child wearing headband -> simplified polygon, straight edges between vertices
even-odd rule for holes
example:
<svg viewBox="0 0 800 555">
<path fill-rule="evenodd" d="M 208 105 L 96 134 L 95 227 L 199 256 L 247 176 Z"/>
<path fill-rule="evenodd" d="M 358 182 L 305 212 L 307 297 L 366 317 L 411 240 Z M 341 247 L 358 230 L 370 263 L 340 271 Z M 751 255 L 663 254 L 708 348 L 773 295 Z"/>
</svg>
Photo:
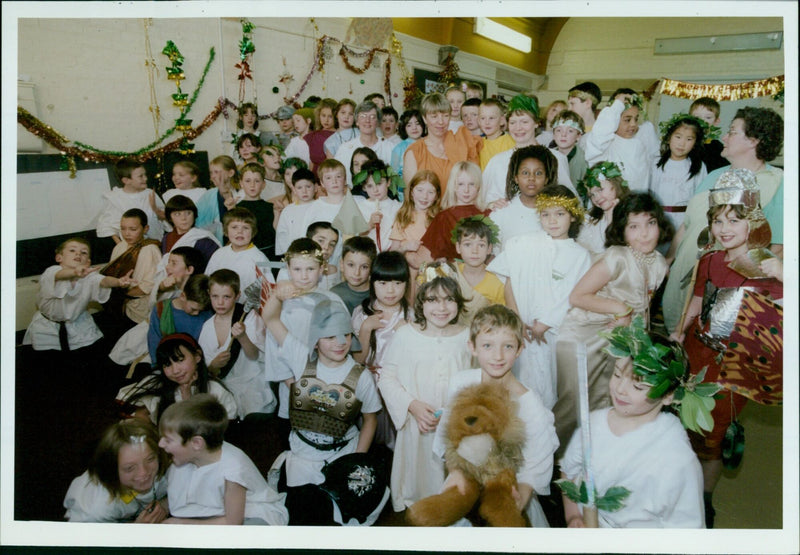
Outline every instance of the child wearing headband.
<svg viewBox="0 0 800 555">
<path fill-rule="evenodd" d="M 489 270 L 506 277 L 505 288 L 505 304 L 520 316 L 524 324 L 525 345 L 517 364 L 519 378 L 522 384 L 538 393 L 547 409 L 551 409 L 556 400 L 555 346 L 559 327 L 569 307 L 569 296 L 574 286 L 590 267 L 590 254 L 574 241 L 583 222 L 583 211 L 579 199 L 564 185 L 552 185 L 544 188 L 536 197 L 536 209 L 542 224 L 542 231 L 517 236 L 507 242 L 504 249 L 489 265 Z"/>
</svg>

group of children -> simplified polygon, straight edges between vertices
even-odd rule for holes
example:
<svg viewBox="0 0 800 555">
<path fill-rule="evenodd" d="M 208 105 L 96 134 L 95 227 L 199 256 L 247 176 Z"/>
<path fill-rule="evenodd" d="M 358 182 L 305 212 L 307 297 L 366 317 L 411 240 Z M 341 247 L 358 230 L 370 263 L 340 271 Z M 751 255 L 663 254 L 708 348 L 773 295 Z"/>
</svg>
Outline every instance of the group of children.
<svg viewBox="0 0 800 555">
<path fill-rule="evenodd" d="M 445 183 L 430 169 L 402 175 L 403 150 L 425 134 L 426 119 L 415 109 L 400 116 L 373 94 L 363 102 L 321 100 L 315 109 L 278 109 L 279 134 L 258 133 L 256 106 L 242 105 L 235 156 L 216 156 L 210 163 L 211 190 L 198 185 L 199 168 L 187 160 L 174 164 L 172 189 L 161 199 L 148 188 L 143 166 L 125 159 L 116 166 L 122 187 L 110 191 L 97 234 L 116 243 L 110 262 L 98 271 L 91 265 L 88 241 L 73 237 L 58 248 L 55 264 L 42 274 L 38 309 L 24 339 L 36 352 L 60 350 L 59 363 L 80 366 L 87 348 L 133 371 L 116 398 L 128 418 L 108 429 L 87 472 L 74 480 L 65 499 L 68 520 L 227 524 L 374 524 L 389 499 L 395 512 L 450 487 L 462 487 L 460 476 L 446 474 L 440 442 L 449 402 L 462 387 L 476 383 L 499 383 L 518 404 L 528 439 L 514 488 L 516 504 L 532 526 L 549 525 L 538 496 L 549 496 L 555 468 L 576 483 L 591 464 L 597 483 L 633 490 L 619 515 L 601 510 L 601 526 L 705 527 L 711 507 L 697 455 L 705 441 L 691 417 L 682 422 L 693 429 L 692 443 L 668 408 L 714 358 L 691 344 L 716 301 L 703 299 L 706 283 L 742 290 L 750 284 L 727 275 L 717 284 L 718 268 L 740 259 L 757 246 L 740 227 L 759 220 L 752 176 L 732 169 L 709 211 L 709 228 L 723 249 L 702 262 L 684 326 L 669 341 L 649 330 L 653 296 L 668 273 L 663 251 L 694 189 L 711 168 L 706 142 L 720 106 L 707 98 L 666 122 L 659 142 L 651 125 L 640 125 L 642 100 L 633 90 L 619 89 L 594 119 L 601 95 L 595 84 L 583 83 L 570 91 L 569 101 L 551 105 L 540 123 L 537 100 L 520 94 L 507 107 L 495 99 L 476 99 L 470 86 L 449 88 L 451 130 L 462 125 L 481 138 L 480 164 L 457 160 Z M 263 476 L 244 452 L 223 440 L 228 422 L 263 423 L 278 430 L 284 452 Z M 754 285 L 770 307 L 782 298 L 782 266 L 767 259 Z M 607 330 L 623 330 L 670 347 L 643 362 L 636 348 L 617 349 Z M 361 501 L 331 494 L 342 467 Z M 582 507 L 565 497 L 563 526 L 582 526 Z M 670 474 L 683 479 L 679 496 L 663 483 L 662 452 L 669 455 Z M 735 411 L 746 376 L 728 383 L 710 370 L 705 378 L 732 389 Z M 713 411 L 713 445 L 731 422 L 719 409 Z M 592 430 L 592 461 L 581 458 L 581 431 Z M 87 310 L 91 300 L 106 305 L 93 319 Z M 402 139 L 393 140 L 399 119 Z"/>
</svg>

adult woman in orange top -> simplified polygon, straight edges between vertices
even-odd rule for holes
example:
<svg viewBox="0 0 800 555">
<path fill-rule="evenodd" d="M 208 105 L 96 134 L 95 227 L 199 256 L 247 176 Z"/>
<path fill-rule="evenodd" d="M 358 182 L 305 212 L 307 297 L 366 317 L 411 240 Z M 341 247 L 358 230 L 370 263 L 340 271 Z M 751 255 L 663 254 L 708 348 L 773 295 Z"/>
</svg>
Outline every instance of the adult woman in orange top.
<svg viewBox="0 0 800 555">
<path fill-rule="evenodd" d="M 404 156 L 403 167 L 404 179 L 407 185 L 418 170 L 427 169 L 436 173 L 442 185 L 447 183 L 451 171 L 456 162 L 465 161 L 477 163 L 481 146 L 480 137 L 474 136 L 461 126 L 456 133 L 449 132 L 450 105 L 445 96 L 440 93 L 431 93 L 424 96 L 421 102 L 420 110 L 428 131 L 428 135 L 409 146 Z"/>
</svg>

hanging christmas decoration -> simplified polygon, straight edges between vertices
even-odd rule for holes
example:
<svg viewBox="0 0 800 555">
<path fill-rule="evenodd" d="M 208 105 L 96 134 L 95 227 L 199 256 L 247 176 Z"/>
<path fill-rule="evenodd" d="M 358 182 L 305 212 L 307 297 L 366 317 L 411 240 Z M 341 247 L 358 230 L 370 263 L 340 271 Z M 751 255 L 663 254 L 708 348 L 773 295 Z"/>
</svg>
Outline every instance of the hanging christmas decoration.
<svg viewBox="0 0 800 555">
<path fill-rule="evenodd" d="M 155 88 L 155 78 L 158 70 L 156 62 L 153 56 L 152 51 L 149 34 L 149 29 L 153 23 L 151 18 L 144 19 L 145 43 L 145 65 L 147 69 L 150 97 L 149 111 L 151 112 L 154 128 L 155 137 L 159 137 L 159 123 L 161 119 L 160 108 L 158 103 L 158 99 Z"/>
<path fill-rule="evenodd" d="M 659 81 L 660 85 L 657 89 L 659 93 L 686 99 L 694 99 L 702 97 L 711 97 L 718 101 L 734 101 L 742 99 L 776 95 L 784 86 L 784 74 L 769 78 L 741 83 L 712 85 L 683 82 L 664 78 Z"/>
<path fill-rule="evenodd" d="M 403 79 L 404 99 L 403 105 L 406 110 L 410 109 L 416 105 L 423 96 L 422 92 L 418 87 L 415 79 L 413 75 L 408 75 Z"/>
<path fill-rule="evenodd" d="M 252 76 L 251 66 L 252 56 L 256 49 L 252 39 L 252 33 L 255 27 L 252 23 L 245 19 L 241 19 L 241 23 L 243 36 L 239 43 L 239 53 L 240 62 L 234 65 L 240 71 L 238 76 L 239 84 L 239 105 L 243 104 L 245 98 L 246 80 L 250 80 L 255 85 Z"/>
<path fill-rule="evenodd" d="M 449 53 L 446 57 L 442 72 L 440 72 L 438 81 L 447 85 L 456 83 L 460 80 L 459 73 L 460 69 L 456 62 L 452 53 Z"/>
<path fill-rule="evenodd" d="M 180 150 L 182 154 L 188 154 L 193 152 L 193 144 L 190 144 L 186 138 L 186 133 L 191 127 L 192 120 L 186 118 L 187 113 L 186 108 L 188 104 L 188 94 L 182 92 L 180 84 L 186 78 L 182 66 L 184 58 L 173 41 L 168 40 L 161 53 L 167 56 L 172 65 L 166 68 L 168 79 L 176 81 L 177 92 L 171 95 L 173 100 L 173 105 L 179 107 L 180 111 L 180 115 L 175 122 L 175 129 L 184 133 L 184 141 L 181 145 Z"/>
</svg>

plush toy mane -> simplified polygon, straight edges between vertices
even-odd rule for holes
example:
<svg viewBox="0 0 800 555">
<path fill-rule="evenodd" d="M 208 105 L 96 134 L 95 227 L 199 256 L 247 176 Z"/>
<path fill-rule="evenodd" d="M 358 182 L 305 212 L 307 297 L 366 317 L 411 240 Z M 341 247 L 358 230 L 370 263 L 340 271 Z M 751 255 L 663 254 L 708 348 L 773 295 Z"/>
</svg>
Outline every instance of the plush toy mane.
<svg viewBox="0 0 800 555">
<path fill-rule="evenodd" d="M 472 477 L 480 484 L 484 484 L 504 470 L 511 469 L 515 472 L 520 468 L 523 461 L 522 451 L 525 441 L 525 425 L 518 416 L 518 403 L 512 399 L 506 389 L 497 384 L 477 384 L 465 388 L 454 398 L 448 418 L 445 443 L 445 458 L 448 471 L 458 469 Z M 493 443 L 486 462 L 477 466 L 459 454 L 459 447 L 465 438 L 485 434 L 491 436 Z"/>
</svg>

